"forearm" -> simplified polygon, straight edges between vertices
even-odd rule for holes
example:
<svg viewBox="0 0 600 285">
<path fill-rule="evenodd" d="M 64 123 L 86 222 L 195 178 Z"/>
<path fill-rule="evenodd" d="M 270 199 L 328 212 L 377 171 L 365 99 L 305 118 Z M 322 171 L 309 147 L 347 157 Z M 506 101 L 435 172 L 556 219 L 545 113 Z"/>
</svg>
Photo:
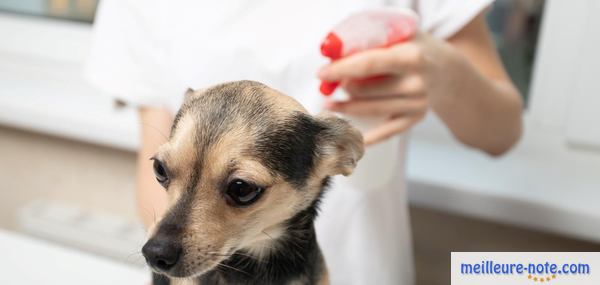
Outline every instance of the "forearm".
<svg viewBox="0 0 600 285">
<path fill-rule="evenodd" d="M 140 140 L 141 144 L 138 152 L 137 167 L 136 196 L 138 213 L 145 227 L 148 228 L 153 225 L 166 209 L 167 202 L 165 190 L 156 180 L 154 175 L 150 158 L 167 139 L 172 121 L 170 113 L 166 110 L 158 108 L 140 108 L 139 112 L 141 135 Z"/>
<path fill-rule="evenodd" d="M 480 149 L 492 155 L 498 155 L 507 151 L 520 137 L 522 130 L 521 114 L 522 110 L 522 100 L 517 90 L 507 78 L 490 78 L 472 65 L 468 58 L 459 51 L 450 46 L 445 64 L 446 78 L 444 86 L 432 94 L 431 101 L 431 107 L 447 126 L 456 138 L 464 144 Z"/>
</svg>

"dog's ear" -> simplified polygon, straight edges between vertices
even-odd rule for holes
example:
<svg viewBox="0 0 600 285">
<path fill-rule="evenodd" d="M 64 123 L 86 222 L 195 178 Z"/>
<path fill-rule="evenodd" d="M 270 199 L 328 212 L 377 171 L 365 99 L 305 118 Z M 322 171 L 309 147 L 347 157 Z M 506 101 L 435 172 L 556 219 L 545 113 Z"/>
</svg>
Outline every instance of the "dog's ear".
<svg viewBox="0 0 600 285">
<path fill-rule="evenodd" d="M 362 157 L 364 153 L 364 143 L 362 135 L 357 129 L 352 126 L 345 120 L 328 113 L 323 113 L 315 117 L 326 127 L 319 139 L 319 146 L 321 150 L 323 167 L 327 168 L 328 175 L 334 175 L 341 174 L 346 176 L 352 173 L 358 162 Z"/>
<path fill-rule="evenodd" d="M 195 91 L 192 88 L 188 87 L 185 93 L 185 98 L 186 100 L 194 96 Z"/>
<path fill-rule="evenodd" d="M 189 101 L 197 96 L 199 92 L 194 90 L 194 89 L 188 87 L 188 88 L 185 93 L 184 98 L 184 102 L 188 102 Z"/>
<path fill-rule="evenodd" d="M 188 88 L 185 92 L 184 98 L 184 102 L 187 102 L 195 98 L 197 98 L 206 92 L 206 88 L 195 90 L 191 88 Z"/>
</svg>

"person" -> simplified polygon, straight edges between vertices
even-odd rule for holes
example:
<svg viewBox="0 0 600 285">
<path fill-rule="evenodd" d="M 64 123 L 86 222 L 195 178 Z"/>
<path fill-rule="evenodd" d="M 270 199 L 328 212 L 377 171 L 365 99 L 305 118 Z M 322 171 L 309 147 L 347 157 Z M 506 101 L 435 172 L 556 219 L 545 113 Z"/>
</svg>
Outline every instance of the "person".
<svg viewBox="0 0 600 285">
<path fill-rule="evenodd" d="M 147 228 L 166 208 L 165 192 L 154 179 L 149 158 L 166 139 L 176 110 L 186 89 L 204 87 L 225 81 L 247 79 L 259 81 L 282 91 L 298 100 L 312 113 L 325 109 L 350 115 L 385 116 L 390 119 L 364 133 L 365 144 L 372 145 L 396 135 L 403 136 L 431 110 L 440 118 L 456 139 L 466 145 L 499 156 L 516 143 L 521 133 L 522 99 L 506 73 L 495 50 L 483 15 L 492 0 L 379 0 L 227 1 L 105 0 L 100 2 L 94 27 L 94 39 L 86 74 L 91 81 L 113 96 L 138 109 L 141 126 L 137 184 L 137 201 L 140 215 Z M 414 277 L 404 170 L 405 141 L 401 139 L 396 176 L 385 188 L 368 191 L 335 181 L 325 197 L 316 225 L 318 238 L 326 259 L 332 284 L 413 284 Z M 381 6 L 411 7 L 420 17 L 420 33 L 410 41 L 385 48 L 362 52 L 329 64 L 319 53 L 319 44 L 330 28 L 352 13 Z M 318 93 L 319 80 L 340 81 L 351 99 L 344 103 L 327 102 Z M 364 82 L 355 80 L 384 74 L 386 79 Z"/>
</svg>

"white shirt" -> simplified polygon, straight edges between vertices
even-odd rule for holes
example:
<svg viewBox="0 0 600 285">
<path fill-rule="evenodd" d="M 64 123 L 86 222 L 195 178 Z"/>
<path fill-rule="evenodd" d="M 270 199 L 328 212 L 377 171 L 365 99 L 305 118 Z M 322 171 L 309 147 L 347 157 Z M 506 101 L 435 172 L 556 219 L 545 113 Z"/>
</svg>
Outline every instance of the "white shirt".
<svg viewBox="0 0 600 285">
<path fill-rule="evenodd" d="M 311 112 L 316 114 L 322 107 L 322 97 L 318 92 L 317 69 L 328 61 L 319 54 L 319 44 L 330 28 L 348 15 L 365 9 L 391 5 L 414 9 L 421 18 L 421 29 L 441 38 L 450 37 L 494 0 L 394 0 L 298 0 L 294 1 L 272 0 L 230 0 L 226 1 L 172 0 L 102 0 L 96 17 L 94 41 L 86 72 L 90 81 L 114 96 L 133 105 L 167 105 L 175 112 L 181 102 L 184 90 L 189 87 L 200 88 L 227 81 L 246 79 L 260 81 L 295 98 Z M 385 188 L 368 191 L 354 187 L 341 179 L 336 180 L 323 201 L 321 213 L 316 223 L 318 239 L 325 256 L 332 284 L 414 284 L 414 275 L 404 172 L 405 137 L 398 146 L 401 150 L 396 167 L 397 177 Z"/>
</svg>

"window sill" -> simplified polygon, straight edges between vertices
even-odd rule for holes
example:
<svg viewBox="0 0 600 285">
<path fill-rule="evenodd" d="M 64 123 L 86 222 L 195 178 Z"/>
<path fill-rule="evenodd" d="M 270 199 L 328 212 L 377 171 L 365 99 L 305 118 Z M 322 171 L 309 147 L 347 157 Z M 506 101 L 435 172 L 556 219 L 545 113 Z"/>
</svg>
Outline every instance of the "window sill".
<svg viewBox="0 0 600 285">
<path fill-rule="evenodd" d="M 449 139 L 433 138 L 415 132 L 409 147 L 407 168 L 409 184 L 409 201 L 414 204 L 495 221 L 514 224 L 529 228 L 553 232 L 594 241 L 600 241 L 600 208 L 597 203 L 600 199 L 600 179 L 597 171 L 600 167 L 600 155 L 592 151 L 574 150 L 563 146 L 551 145 L 559 140 L 549 133 L 530 127 L 520 144 L 508 154 L 500 158 L 492 158 L 480 152 L 468 149 Z"/>
<path fill-rule="evenodd" d="M 131 109 L 116 109 L 112 99 L 91 87 L 82 77 L 81 66 L 73 64 L 58 63 L 39 59 L 0 52 L 0 124 L 11 126 L 24 129 L 122 149 L 133 150 L 137 149 L 138 141 L 138 122 L 135 110 Z"/>
</svg>

